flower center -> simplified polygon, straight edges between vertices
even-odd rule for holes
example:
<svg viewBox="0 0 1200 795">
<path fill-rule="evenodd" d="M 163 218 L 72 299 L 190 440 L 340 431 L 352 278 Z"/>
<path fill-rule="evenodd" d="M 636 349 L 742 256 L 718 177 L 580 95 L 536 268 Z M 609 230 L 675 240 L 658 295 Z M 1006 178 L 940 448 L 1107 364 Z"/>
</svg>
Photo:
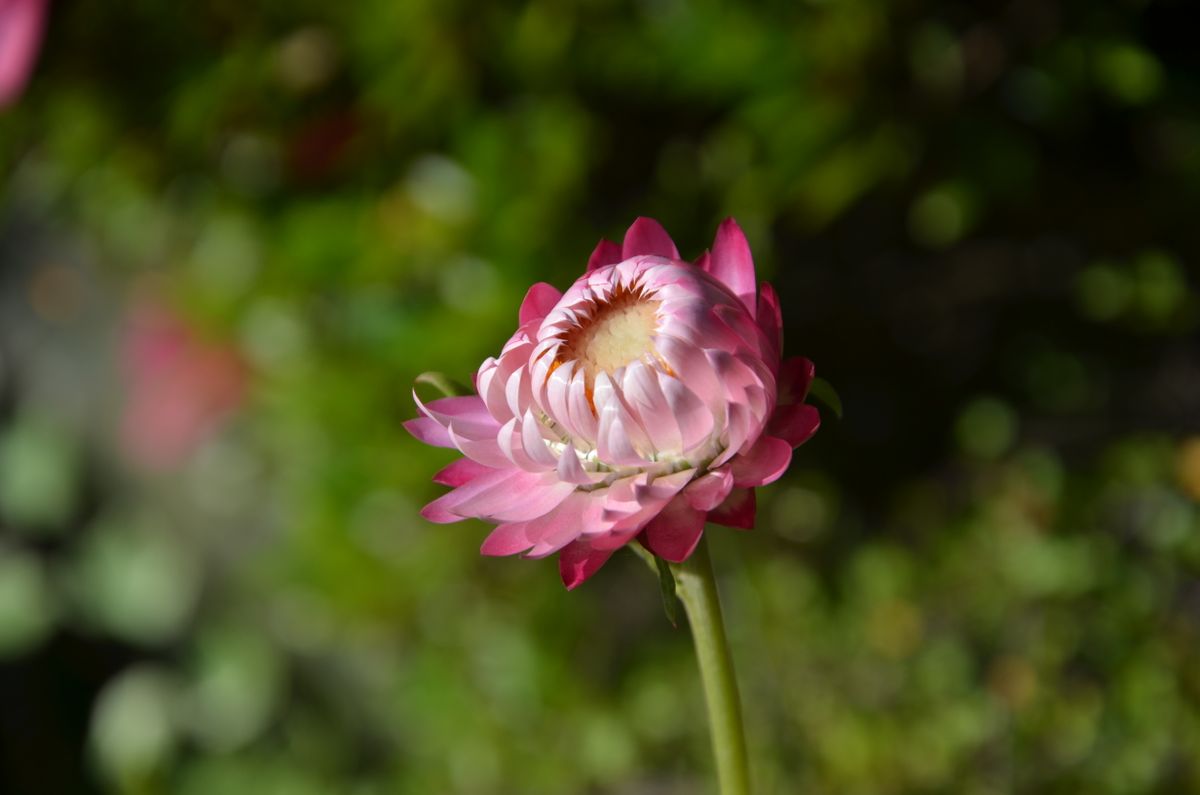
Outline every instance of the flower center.
<svg viewBox="0 0 1200 795">
<path fill-rule="evenodd" d="M 606 302 L 598 306 L 593 315 L 565 337 L 562 358 L 568 360 L 573 359 L 584 371 L 588 388 L 594 383 L 595 376 L 601 372 L 610 373 L 654 351 L 652 337 L 657 329 L 657 312 L 660 302 L 649 299 L 639 291 L 626 290 L 615 294 Z"/>
</svg>

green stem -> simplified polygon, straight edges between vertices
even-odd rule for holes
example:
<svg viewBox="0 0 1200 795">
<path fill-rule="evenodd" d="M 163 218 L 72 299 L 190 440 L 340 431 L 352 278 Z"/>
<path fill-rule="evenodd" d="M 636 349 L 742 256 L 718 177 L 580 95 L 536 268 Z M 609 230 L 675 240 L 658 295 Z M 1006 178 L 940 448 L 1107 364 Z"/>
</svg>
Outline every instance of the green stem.
<svg viewBox="0 0 1200 795">
<path fill-rule="evenodd" d="M 711 736 L 721 795 L 749 795 L 750 790 L 746 748 L 736 679 L 725 633 L 718 592 L 706 539 L 702 537 L 696 549 L 686 562 L 671 565 L 677 584 L 677 592 L 685 607 L 691 627 L 708 711 Z"/>
</svg>

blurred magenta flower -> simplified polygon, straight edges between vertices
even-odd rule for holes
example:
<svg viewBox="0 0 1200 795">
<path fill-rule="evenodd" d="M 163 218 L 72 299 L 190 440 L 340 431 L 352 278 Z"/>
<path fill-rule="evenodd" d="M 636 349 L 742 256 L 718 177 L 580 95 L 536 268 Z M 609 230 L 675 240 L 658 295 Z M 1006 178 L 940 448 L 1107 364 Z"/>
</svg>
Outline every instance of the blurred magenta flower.
<svg viewBox="0 0 1200 795">
<path fill-rule="evenodd" d="M 249 371 L 233 347 L 204 340 L 176 314 L 152 300 L 135 303 L 126 324 L 121 351 L 123 373 L 126 379 L 126 395 L 121 419 L 120 438 L 121 450 L 135 466 L 148 471 L 166 471 L 179 467 L 244 399 Z"/>
<path fill-rule="evenodd" d="M 472 517 L 499 524 L 481 545 L 483 554 L 543 557 L 558 552 L 563 583 L 572 589 L 592 575 L 618 548 L 636 538 L 659 557 L 678 563 L 688 558 L 698 544 L 706 521 L 749 530 L 755 521 L 754 488 L 775 481 L 789 467 L 793 449 L 811 437 L 819 425 L 818 411 L 803 402 L 813 377 L 812 363 L 800 357 L 781 362 L 781 316 L 777 294 L 768 283 L 757 286 L 749 245 L 732 218 L 721 224 L 712 249 L 692 264 L 682 260 L 672 240 L 656 221 L 640 217 L 628 230 L 621 246 L 603 239 L 592 254 L 585 273 L 564 293 L 543 282 L 531 287 L 519 311 L 519 328 L 497 358 L 488 358 L 478 370 L 475 395 L 417 402 L 423 416 L 405 424 L 414 437 L 433 445 L 456 448 L 465 455 L 438 473 L 433 480 L 455 488 L 421 511 L 428 520 L 445 524 Z"/>
<path fill-rule="evenodd" d="M 0 108 L 7 106 L 19 97 L 31 73 L 41 41 L 47 0 L 0 0 Z"/>
</svg>

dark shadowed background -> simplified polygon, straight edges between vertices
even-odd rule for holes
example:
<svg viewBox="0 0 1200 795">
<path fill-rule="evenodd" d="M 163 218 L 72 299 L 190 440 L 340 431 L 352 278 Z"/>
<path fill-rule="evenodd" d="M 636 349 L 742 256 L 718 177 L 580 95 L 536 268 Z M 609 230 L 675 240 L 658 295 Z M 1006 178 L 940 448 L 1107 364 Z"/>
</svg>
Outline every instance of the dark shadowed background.
<svg viewBox="0 0 1200 795">
<path fill-rule="evenodd" d="M 567 287 L 600 236 L 618 237 L 638 214 L 659 218 L 689 258 L 701 253 L 727 214 L 745 227 L 761 274 L 781 291 L 788 353 L 808 355 L 845 400 L 779 483 L 762 491 L 756 531 L 711 530 L 745 702 L 755 775 L 761 793 L 1179 793 L 1200 790 L 1200 306 L 1194 289 L 1200 246 L 1200 51 L 1186 2 L 716 2 L 700 1 L 473 3 L 453 0 L 209 2 L 53 2 L 32 81 L 0 118 L 0 792 L 200 795 L 698 793 L 711 786 L 707 735 L 688 633 L 666 623 L 654 578 L 628 553 L 569 595 L 551 562 L 480 558 L 483 524 L 428 525 L 416 511 L 438 491 L 428 477 L 452 457 L 405 435 L 413 376 L 436 369 L 464 379 L 512 333 L 521 296 L 535 280 Z"/>
</svg>

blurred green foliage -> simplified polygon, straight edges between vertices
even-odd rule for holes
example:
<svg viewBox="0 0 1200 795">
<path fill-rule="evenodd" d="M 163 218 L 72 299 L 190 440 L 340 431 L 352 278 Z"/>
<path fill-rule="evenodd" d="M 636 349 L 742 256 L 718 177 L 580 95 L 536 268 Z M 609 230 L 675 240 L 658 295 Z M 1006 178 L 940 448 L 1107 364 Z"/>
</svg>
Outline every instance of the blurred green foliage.
<svg viewBox="0 0 1200 795">
<path fill-rule="evenodd" d="M 497 4 L 417 0 L 174 4 L 80 0 L 54 4 L 40 64 L 23 100 L 0 119 L 0 162 L 4 170 L 0 360 L 0 790 L 153 793 L 698 793 L 708 787 L 707 739 L 688 635 L 663 621 L 655 579 L 624 554 L 578 592 L 564 593 L 552 563 L 479 558 L 482 525 L 430 526 L 416 511 L 437 492 L 428 477 L 450 457 L 406 437 L 412 379 L 430 369 L 464 379 L 511 334 L 522 292 L 535 280 L 568 285 L 601 233 L 615 238 L 640 213 L 660 218 L 688 256 L 699 253 L 728 213 L 747 229 L 760 271 L 781 289 L 790 353 L 809 355 L 843 395 L 846 413 L 799 452 L 792 474 L 762 494 L 754 533 L 712 532 L 743 689 L 756 780 L 762 793 L 1174 793 L 1200 790 L 1200 568 L 1195 276 L 1200 188 L 1200 65 L 1180 3 L 723 3 L 710 0 Z M 113 448 L 122 388 L 113 353 L 117 318 L 147 284 L 207 338 L 238 349 L 254 373 L 245 407 L 173 474 L 145 475 L 123 466 Z"/>
</svg>

